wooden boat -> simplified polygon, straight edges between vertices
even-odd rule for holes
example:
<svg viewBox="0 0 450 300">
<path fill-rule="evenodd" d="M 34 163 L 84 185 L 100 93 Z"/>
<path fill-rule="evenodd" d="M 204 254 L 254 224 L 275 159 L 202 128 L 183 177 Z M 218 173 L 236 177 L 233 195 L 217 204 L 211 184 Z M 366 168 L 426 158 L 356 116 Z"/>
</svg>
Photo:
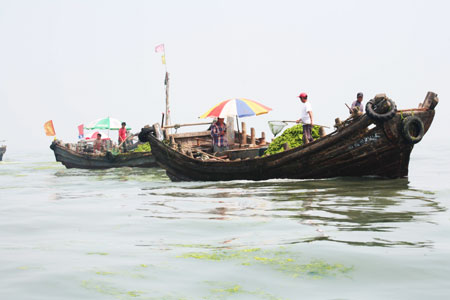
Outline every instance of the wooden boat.
<svg viewBox="0 0 450 300">
<path fill-rule="evenodd" d="M 0 146 L 0 161 L 2 161 L 3 156 L 6 151 L 6 146 L 2 145 L 4 146 Z"/>
<path fill-rule="evenodd" d="M 97 153 L 82 151 L 77 144 L 63 143 L 62 141 L 56 140 L 49 146 L 54 152 L 56 161 L 60 162 L 68 168 L 95 169 L 103 169 L 125 167 L 136 167 L 147 168 L 158 167 L 154 157 L 151 152 L 134 152 L 130 151 L 125 153 L 120 153 L 116 155 L 109 151 L 102 153 L 95 154 Z M 199 131 L 201 132 L 189 133 L 168 134 L 168 137 L 173 140 L 184 145 L 197 145 L 200 147 L 208 147 L 205 145 L 211 145 L 210 131 Z M 133 146 L 127 149 L 132 150 Z"/>
<path fill-rule="evenodd" d="M 415 143 L 419 142 L 430 127 L 435 114 L 435 107 L 439 101 L 436 94 L 429 92 L 423 103 L 417 109 L 407 109 L 398 111 L 394 102 L 383 94 L 378 95 L 366 104 L 366 114 L 352 116 L 344 122 L 336 125 L 336 130 L 324 137 L 307 144 L 272 155 L 247 159 L 231 160 L 217 158 L 204 160 L 192 157 L 192 151 L 180 151 L 175 147 L 170 147 L 156 138 L 152 129 L 142 129 L 139 140 L 150 142 L 154 156 L 157 162 L 166 172 L 172 181 L 213 181 L 236 180 L 263 180 L 277 178 L 308 179 L 347 176 L 378 176 L 390 178 L 407 177 L 410 155 Z"/>
<path fill-rule="evenodd" d="M 50 147 L 54 152 L 56 160 L 68 168 L 93 169 L 103 169 L 125 167 L 140 167 L 145 168 L 156 167 L 158 166 L 151 152 L 130 152 L 114 155 L 110 152 L 103 153 L 101 154 L 87 153 L 76 151 L 58 141 L 53 141 Z"/>
</svg>

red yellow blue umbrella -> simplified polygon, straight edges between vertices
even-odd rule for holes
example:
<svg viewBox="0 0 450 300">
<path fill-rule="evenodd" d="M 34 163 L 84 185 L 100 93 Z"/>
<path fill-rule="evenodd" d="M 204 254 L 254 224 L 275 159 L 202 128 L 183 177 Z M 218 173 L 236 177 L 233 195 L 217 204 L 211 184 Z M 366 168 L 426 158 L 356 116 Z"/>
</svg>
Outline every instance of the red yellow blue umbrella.
<svg viewBox="0 0 450 300">
<path fill-rule="evenodd" d="M 218 117 L 222 118 L 229 117 L 241 117 L 254 116 L 263 114 L 267 113 L 272 110 L 272 109 L 255 101 L 249 99 L 243 98 L 233 98 L 221 102 L 210 109 L 204 114 L 199 118 L 204 118 L 211 117 L 213 118 Z"/>
</svg>

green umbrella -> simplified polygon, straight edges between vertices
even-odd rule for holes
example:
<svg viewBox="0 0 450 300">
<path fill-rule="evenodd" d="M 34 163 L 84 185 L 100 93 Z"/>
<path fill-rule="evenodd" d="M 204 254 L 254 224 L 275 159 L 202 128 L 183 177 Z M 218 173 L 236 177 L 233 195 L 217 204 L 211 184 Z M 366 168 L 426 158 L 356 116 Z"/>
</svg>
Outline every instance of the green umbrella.
<svg viewBox="0 0 450 300">
<path fill-rule="evenodd" d="M 118 130 L 121 128 L 121 124 L 122 122 L 117 119 L 109 117 L 105 117 L 107 118 L 103 118 L 95 120 L 89 123 L 85 128 L 85 129 L 92 130 L 98 129 L 111 130 Z M 132 129 L 130 127 L 126 127 L 127 131 Z"/>
</svg>

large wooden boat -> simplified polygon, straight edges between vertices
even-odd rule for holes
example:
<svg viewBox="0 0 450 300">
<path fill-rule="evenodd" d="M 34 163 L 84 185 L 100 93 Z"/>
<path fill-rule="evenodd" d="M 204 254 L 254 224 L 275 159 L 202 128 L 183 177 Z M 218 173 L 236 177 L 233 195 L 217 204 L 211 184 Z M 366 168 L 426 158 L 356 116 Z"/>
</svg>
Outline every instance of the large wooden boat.
<svg viewBox="0 0 450 300">
<path fill-rule="evenodd" d="M 101 154 L 88 153 L 76 151 L 57 141 L 53 141 L 50 147 L 54 152 L 56 160 L 68 168 L 93 169 L 103 169 L 125 167 L 140 167 L 144 168 L 157 167 L 154 157 L 151 152 L 133 152 L 121 153 L 114 155 L 110 152 L 101 153 Z"/>
<path fill-rule="evenodd" d="M 6 146 L 0 146 L 0 161 L 2 161 L 4 153 L 6 152 Z"/>
<path fill-rule="evenodd" d="M 183 151 L 176 147 L 170 147 L 155 137 L 154 132 L 150 129 L 142 129 L 140 136 L 141 141 L 149 140 L 156 161 L 173 181 L 213 181 L 236 180 L 263 180 L 275 178 L 309 179 L 348 176 L 378 176 L 390 178 L 407 177 L 410 155 L 415 143 L 419 142 L 428 130 L 433 120 L 435 113 L 435 107 L 439 101 L 436 94 L 429 92 L 424 102 L 414 109 L 397 110 L 395 103 L 384 95 L 378 95 L 366 104 L 366 114 L 355 115 L 337 126 L 335 131 L 310 143 L 272 155 L 246 159 L 231 160 L 218 158 L 214 159 L 194 158 L 191 151 Z"/>
</svg>

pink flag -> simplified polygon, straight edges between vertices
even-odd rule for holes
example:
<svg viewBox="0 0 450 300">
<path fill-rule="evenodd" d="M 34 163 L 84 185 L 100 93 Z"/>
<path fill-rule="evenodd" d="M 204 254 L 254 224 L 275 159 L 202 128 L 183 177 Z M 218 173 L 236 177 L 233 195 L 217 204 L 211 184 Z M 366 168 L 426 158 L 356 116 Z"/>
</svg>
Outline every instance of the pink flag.
<svg viewBox="0 0 450 300">
<path fill-rule="evenodd" d="M 79 135 L 78 138 L 80 139 L 84 138 L 84 124 L 82 124 L 78 126 Z"/>
<path fill-rule="evenodd" d="M 165 52 L 164 45 L 165 44 L 161 44 L 155 47 L 155 51 L 156 53 L 161 52 Z"/>
</svg>

